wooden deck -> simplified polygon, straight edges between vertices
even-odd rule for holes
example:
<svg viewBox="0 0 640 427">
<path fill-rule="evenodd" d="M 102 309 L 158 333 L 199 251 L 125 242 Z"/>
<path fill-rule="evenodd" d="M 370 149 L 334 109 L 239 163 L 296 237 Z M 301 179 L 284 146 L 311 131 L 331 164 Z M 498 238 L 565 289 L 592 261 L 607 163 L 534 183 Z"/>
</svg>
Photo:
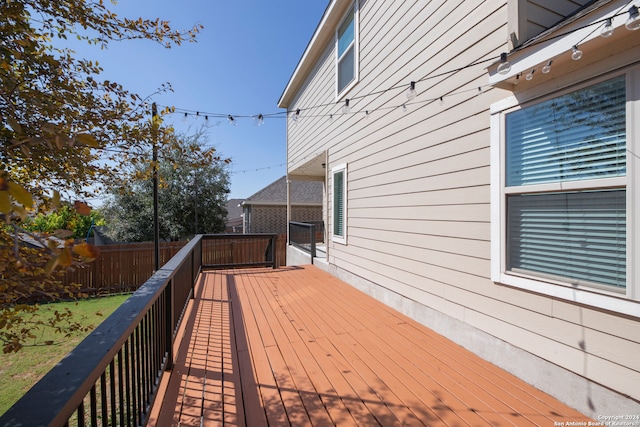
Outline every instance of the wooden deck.
<svg viewBox="0 0 640 427">
<path fill-rule="evenodd" d="M 205 272 L 201 275 L 193 304 L 187 314 L 187 325 L 170 380 L 165 381 L 150 418 L 150 425 L 211 426 L 221 425 L 256 426 L 270 425 L 367 426 L 425 425 L 430 426 L 553 426 L 555 422 L 584 421 L 588 418 L 450 341 L 313 266 Z"/>
</svg>

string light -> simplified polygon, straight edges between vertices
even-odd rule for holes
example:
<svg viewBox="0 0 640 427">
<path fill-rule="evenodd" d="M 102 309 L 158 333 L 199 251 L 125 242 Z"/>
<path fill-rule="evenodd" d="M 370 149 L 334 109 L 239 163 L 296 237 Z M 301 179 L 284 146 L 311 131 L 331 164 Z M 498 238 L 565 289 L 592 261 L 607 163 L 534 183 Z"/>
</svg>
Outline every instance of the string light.
<svg viewBox="0 0 640 427">
<path fill-rule="evenodd" d="M 625 27 L 629 30 L 634 31 L 640 29 L 640 14 L 637 6 L 633 5 L 634 6 L 631 6 L 628 12 L 629 13 L 629 17 L 625 24 Z"/>
<path fill-rule="evenodd" d="M 526 75 L 525 79 L 528 81 L 532 80 L 533 78 L 533 74 L 534 76 L 535 69 L 533 69 Z"/>
<path fill-rule="evenodd" d="M 298 119 L 300 115 L 300 109 L 297 109 L 293 115 L 292 114 L 292 119 L 294 123 L 297 123 Z"/>
<path fill-rule="evenodd" d="M 349 105 L 349 99 L 345 99 L 345 102 L 342 108 L 343 115 L 344 114 L 349 114 L 351 110 L 350 106 Z"/>
<path fill-rule="evenodd" d="M 572 47 L 572 51 L 571 58 L 575 61 L 577 61 L 581 59 L 583 55 L 583 51 L 579 50 L 577 45 L 575 45 Z"/>
<path fill-rule="evenodd" d="M 504 52 L 500 54 L 500 64 L 497 68 L 498 73 L 503 75 L 508 74 L 511 69 L 511 65 L 510 64 L 507 60 L 507 54 L 508 53 Z"/>
<path fill-rule="evenodd" d="M 526 45 L 528 47 L 547 42 L 551 39 L 563 37 L 593 25 L 604 25 L 599 33 L 603 37 L 608 37 L 613 33 L 612 18 L 628 13 L 629 17 L 625 25 L 630 30 L 640 29 L 640 14 L 637 6 L 633 6 L 626 12 L 620 11 L 608 18 L 593 22 L 579 28 L 534 42 Z M 428 75 L 416 81 L 411 81 L 409 87 L 405 93 L 408 100 L 413 101 L 417 95 L 415 88 L 416 83 L 427 80 L 447 75 L 488 62 L 495 61 L 495 57 L 480 60 L 458 68 Z M 385 93 L 392 90 L 406 87 L 406 85 L 398 85 L 386 89 L 362 95 L 349 99 L 345 99 L 342 109 L 342 114 L 351 114 L 350 100 Z M 256 116 L 224 115 L 211 113 L 210 116 L 222 118 L 226 116 L 230 123 L 237 125 L 236 117 L 249 117 L 255 120 L 257 126 L 262 126 L 266 115 L 260 114 Z M 504 52 L 500 54 L 497 73 L 504 75 L 509 73 L 512 67 L 508 60 L 508 54 Z M 584 39 L 573 45 L 571 51 L 571 58 L 576 61 L 582 59 L 583 53 L 578 46 Z M 541 69 L 542 74 L 550 73 L 553 60 L 549 60 Z M 321 104 L 295 110 L 302 111 L 334 105 L 333 103 Z M 291 111 L 270 113 L 268 116 L 277 117 L 277 116 L 286 117 Z M 186 118 L 195 113 L 183 110 L 179 112 Z M 441 104 L 444 105 L 444 96 L 424 101 L 429 102 L 439 99 Z M 534 69 L 524 76 L 528 80 L 532 80 Z M 328 117 L 332 121 L 334 114 L 318 116 L 309 115 L 309 117 Z M 521 73 L 515 76 L 513 84 L 519 84 Z M 372 111 L 366 110 L 364 116 L 369 117 Z M 399 104 L 404 109 L 408 108 L 406 104 Z M 200 116 L 200 112 L 195 112 L 196 119 Z M 292 117 L 294 120 L 301 114 L 299 113 Z M 392 108 L 399 108 L 397 104 Z M 456 94 L 452 93 L 446 96 Z"/>
<path fill-rule="evenodd" d="M 265 170 L 269 170 L 273 168 L 281 167 L 285 166 L 285 163 L 280 163 L 280 164 L 262 167 L 260 168 L 249 169 L 237 171 L 231 171 L 228 173 L 232 174 L 235 174 L 251 172 Z"/>
<path fill-rule="evenodd" d="M 608 38 L 609 37 L 613 34 L 614 30 L 612 24 L 612 20 L 611 18 L 607 18 L 605 22 L 605 24 L 600 33 L 600 36 L 604 38 Z"/>
<path fill-rule="evenodd" d="M 417 97 L 417 93 L 415 87 L 416 84 L 415 81 L 411 81 L 410 84 L 410 86 L 406 94 L 407 99 L 410 101 L 412 101 Z"/>
</svg>

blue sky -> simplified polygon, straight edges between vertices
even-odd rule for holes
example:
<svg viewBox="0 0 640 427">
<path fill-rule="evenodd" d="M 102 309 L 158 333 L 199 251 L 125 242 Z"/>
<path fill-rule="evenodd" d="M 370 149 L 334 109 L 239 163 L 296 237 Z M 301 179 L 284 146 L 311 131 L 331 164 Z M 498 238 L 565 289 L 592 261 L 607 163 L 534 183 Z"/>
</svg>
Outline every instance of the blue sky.
<svg viewBox="0 0 640 427">
<path fill-rule="evenodd" d="M 131 18 L 168 19 L 174 29 L 187 29 L 196 24 L 204 25 L 197 42 L 167 49 L 148 41 L 126 41 L 112 43 L 107 50 L 91 47 L 77 52 L 85 58 L 97 60 L 104 69 L 102 78 L 120 83 L 127 89 L 144 97 L 154 93 L 164 82 L 170 82 L 174 91 L 157 95 L 152 98 L 159 106 L 166 105 L 188 110 L 223 114 L 252 115 L 282 112 L 277 106 L 277 102 L 326 9 L 329 0 L 180 0 L 121 0 L 109 7 L 118 16 Z M 286 135 L 284 118 L 267 119 L 263 126 L 256 126 L 252 119 L 238 119 L 234 127 L 225 120 L 211 120 L 208 130 L 209 144 L 214 146 L 222 156 L 232 158 L 230 198 L 247 198 L 286 173 Z M 175 114 L 167 117 L 166 121 L 173 124 L 178 131 L 191 132 L 205 121 Z"/>
</svg>

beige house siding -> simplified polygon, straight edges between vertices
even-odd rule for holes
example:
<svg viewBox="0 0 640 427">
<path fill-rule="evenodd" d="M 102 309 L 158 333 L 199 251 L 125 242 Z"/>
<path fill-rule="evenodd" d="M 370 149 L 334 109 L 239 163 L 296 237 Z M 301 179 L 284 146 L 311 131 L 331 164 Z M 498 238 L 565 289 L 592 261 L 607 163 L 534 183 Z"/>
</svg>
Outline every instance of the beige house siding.
<svg viewBox="0 0 640 427">
<path fill-rule="evenodd" d="M 328 170 L 337 165 L 347 163 L 347 245 L 328 241 L 328 268 L 337 275 L 461 343 L 593 417 L 611 408 L 640 408 L 640 334 L 640 319 L 599 310 L 491 282 L 490 106 L 513 93 L 488 85 L 487 63 L 465 68 L 471 63 L 497 57 L 508 48 L 510 1 L 466 2 L 394 2 L 394 8 L 382 1 L 360 0 L 359 81 L 350 92 L 336 101 L 333 38 L 320 53 L 312 70 L 286 107 L 290 110 L 302 109 L 297 124 L 288 121 L 288 171 L 296 175 L 308 161 L 326 153 Z M 328 173 L 326 206 L 327 230 L 332 230 L 332 182 Z M 404 96 L 410 81 L 434 76 L 417 83 L 418 98 L 411 102 Z M 343 115 L 340 111 L 346 97 L 350 99 L 351 114 Z M 566 378 L 555 374 L 557 367 L 577 375 Z M 591 381 L 587 387 L 578 386 L 584 378 Z M 529 359 L 519 359 L 522 349 Z"/>
</svg>

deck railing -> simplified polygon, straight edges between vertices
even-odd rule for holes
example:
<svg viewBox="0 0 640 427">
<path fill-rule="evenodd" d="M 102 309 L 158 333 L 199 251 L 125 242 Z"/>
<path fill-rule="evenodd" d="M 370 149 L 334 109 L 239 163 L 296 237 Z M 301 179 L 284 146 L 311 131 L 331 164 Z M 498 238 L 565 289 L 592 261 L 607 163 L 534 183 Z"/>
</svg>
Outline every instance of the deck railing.
<svg viewBox="0 0 640 427">
<path fill-rule="evenodd" d="M 189 242 L 111 315 L 74 349 L 0 418 L 0 427 L 33 426 L 141 426 L 146 424 L 163 372 L 172 369 L 174 338 L 189 300 L 193 295 L 195 282 L 202 269 L 256 266 L 277 266 L 276 249 L 277 235 L 199 235 Z"/>
<path fill-rule="evenodd" d="M 322 221 L 310 222 L 295 222 L 291 221 L 289 224 L 289 244 L 311 254 L 312 259 L 316 257 L 316 244 L 323 242 L 324 230 L 324 224 Z"/>
</svg>

